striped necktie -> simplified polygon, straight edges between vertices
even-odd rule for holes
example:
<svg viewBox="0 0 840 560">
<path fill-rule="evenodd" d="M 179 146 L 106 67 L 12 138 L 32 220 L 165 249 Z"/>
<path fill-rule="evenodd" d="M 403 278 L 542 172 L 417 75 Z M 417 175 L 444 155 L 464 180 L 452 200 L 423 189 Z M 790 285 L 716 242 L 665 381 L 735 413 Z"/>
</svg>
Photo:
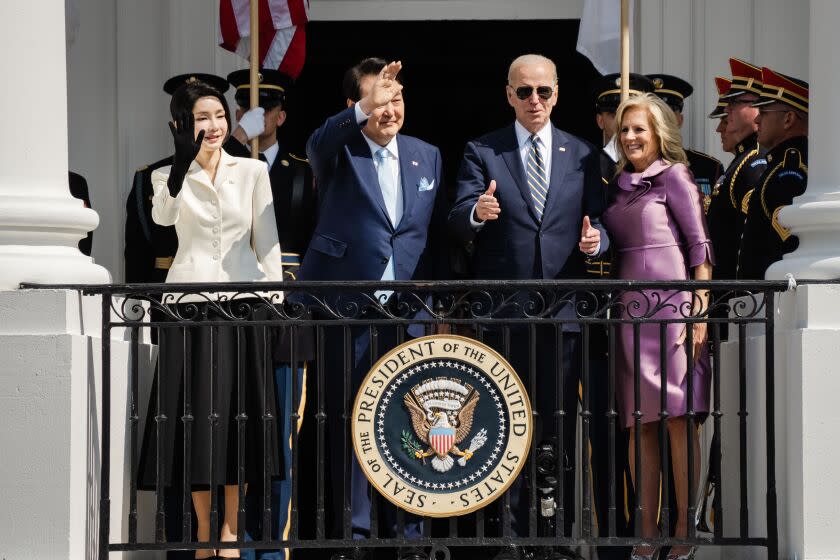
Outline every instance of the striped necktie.
<svg viewBox="0 0 840 560">
<path fill-rule="evenodd" d="M 531 145 L 528 155 L 526 170 L 527 180 L 538 219 L 541 220 L 544 210 L 548 189 L 548 182 L 543 157 L 540 148 L 540 139 L 537 135 L 533 135 L 530 139 Z"/>
</svg>

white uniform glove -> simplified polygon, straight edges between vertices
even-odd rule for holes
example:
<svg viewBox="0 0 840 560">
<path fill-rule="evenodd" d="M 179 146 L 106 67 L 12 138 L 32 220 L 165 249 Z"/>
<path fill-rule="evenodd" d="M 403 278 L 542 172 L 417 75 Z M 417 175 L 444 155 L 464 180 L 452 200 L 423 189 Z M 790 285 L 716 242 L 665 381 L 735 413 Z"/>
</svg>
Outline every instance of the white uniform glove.
<svg viewBox="0 0 840 560">
<path fill-rule="evenodd" d="M 265 128 L 265 110 L 261 107 L 256 107 L 245 112 L 239 120 L 238 124 L 245 133 L 248 139 L 250 140 L 262 134 Z"/>
</svg>

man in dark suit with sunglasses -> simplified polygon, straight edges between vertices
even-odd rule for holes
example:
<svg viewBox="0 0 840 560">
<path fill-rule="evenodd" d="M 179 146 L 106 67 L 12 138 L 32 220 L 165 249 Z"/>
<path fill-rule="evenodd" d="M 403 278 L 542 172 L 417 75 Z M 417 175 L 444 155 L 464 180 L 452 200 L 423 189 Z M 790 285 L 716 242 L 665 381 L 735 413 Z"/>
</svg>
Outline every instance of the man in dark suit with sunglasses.
<svg viewBox="0 0 840 560">
<path fill-rule="evenodd" d="M 458 175 L 456 202 L 449 216 L 450 231 L 463 243 L 474 242 L 473 269 L 478 279 L 532 279 L 559 280 L 584 277 L 586 255 L 598 255 L 607 250 L 610 240 L 598 220 L 605 206 L 598 148 L 553 126 L 549 118 L 558 96 L 557 73 L 553 61 L 539 55 L 523 55 L 512 62 L 508 72 L 507 98 L 517 117 L 513 124 L 468 143 Z M 581 349 L 579 324 L 563 324 L 562 365 L 553 350 L 537 352 L 536 366 L 537 386 L 529 388 L 533 408 L 536 412 L 534 441 L 552 443 L 565 467 L 562 486 L 566 521 L 563 534 L 570 536 L 574 509 L 574 457 Z M 530 338 L 528 328 L 512 327 L 510 361 L 523 379 L 528 379 Z M 528 520 L 528 493 L 521 482 L 512 487 L 513 530 L 520 536 L 530 536 Z M 557 334 L 552 326 L 536 328 L 536 348 L 555 349 Z M 556 431 L 555 401 L 562 387 L 565 419 L 561 434 Z M 576 315 L 573 300 L 558 307 L 556 318 L 572 320 Z M 484 339 L 504 353 L 501 332 L 490 331 Z M 537 302 L 524 293 L 516 296 L 521 310 Z M 512 553 L 506 550 L 499 557 Z"/>
</svg>

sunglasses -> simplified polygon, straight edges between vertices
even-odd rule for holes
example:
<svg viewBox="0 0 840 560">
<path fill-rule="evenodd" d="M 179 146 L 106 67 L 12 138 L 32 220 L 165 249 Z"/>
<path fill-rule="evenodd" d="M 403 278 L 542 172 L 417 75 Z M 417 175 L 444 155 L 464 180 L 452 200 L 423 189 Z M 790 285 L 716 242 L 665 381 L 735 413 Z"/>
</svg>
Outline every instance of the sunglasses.
<svg viewBox="0 0 840 560">
<path fill-rule="evenodd" d="M 532 86 L 521 86 L 514 90 L 517 97 L 521 100 L 525 100 L 531 97 L 531 96 L 535 88 L 539 98 L 543 100 L 547 100 L 551 98 L 553 94 L 553 87 L 549 86 L 537 86 L 536 88 Z"/>
</svg>

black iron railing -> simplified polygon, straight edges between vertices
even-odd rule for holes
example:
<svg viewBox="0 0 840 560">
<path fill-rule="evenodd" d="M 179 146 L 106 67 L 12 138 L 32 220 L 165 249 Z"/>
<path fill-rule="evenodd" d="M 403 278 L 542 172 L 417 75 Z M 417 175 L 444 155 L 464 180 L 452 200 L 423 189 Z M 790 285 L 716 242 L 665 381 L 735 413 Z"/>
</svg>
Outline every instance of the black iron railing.
<svg viewBox="0 0 840 560">
<path fill-rule="evenodd" d="M 767 547 L 769 558 L 777 558 L 774 399 L 774 310 L 777 293 L 788 286 L 781 282 L 475 281 L 467 282 L 297 282 L 291 283 L 64 286 L 102 297 L 102 373 L 100 558 L 107 559 L 109 552 L 143 550 L 190 550 L 206 548 L 317 549 L 423 546 L 436 558 L 449 556 L 449 548 L 469 546 L 627 546 L 639 543 Z M 564 379 L 563 351 L 570 339 L 577 339 L 581 350 L 575 379 L 579 381 L 580 449 L 589 450 L 597 422 L 606 427 L 608 480 L 596 480 L 595 494 L 606 492 L 607 508 L 597 516 L 588 452 L 575 473 L 563 457 L 573 457 L 562 434 L 570 419 L 563 405 L 568 386 L 553 384 L 553 411 L 534 405 L 534 415 L 553 425 L 553 441 L 532 441 L 529 459 L 520 475 L 528 505 L 519 512 L 509 489 L 497 503 L 461 518 L 423 521 L 418 537 L 404 536 L 410 515 L 374 498 L 371 502 L 369 536 L 354 540 L 350 492 L 350 410 L 356 389 L 352 371 L 357 360 L 351 341 L 362 332 L 370 340 L 370 365 L 391 346 L 420 335 L 453 331 L 490 344 L 506 357 L 525 355 L 519 374 L 534 399 L 546 381 L 538 375 L 538 361 L 553 352 L 558 379 Z M 152 538 L 142 538 L 137 527 L 144 512 L 138 510 L 138 467 L 141 430 L 138 359 L 143 331 L 180 330 L 187 341 L 195 328 L 238 329 L 257 326 L 285 331 L 284 355 L 270 363 L 271 330 L 264 329 L 267 367 L 279 359 L 296 370 L 306 362 L 312 391 L 301 409 L 302 378 L 291 375 L 291 406 L 281 412 L 293 427 L 301 420 L 307 431 L 303 443 L 296 429 L 291 429 L 290 506 L 286 539 L 261 538 L 259 530 L 247 539 L 244 436 L 247 422 L 263 422 L 266 448 L 279 420 L 266 411 L 262 418 L 245 418 L 240 403 L 249 390 L 237 375 L 239 448 L 237 452 L 239 479 L 238 541 L 221 543 L 214 529 L 208 542 L 195 541 L 190 489 L 191 427 L 200 422 L 219 422 L 217 415 L 199 419 L 192 415 L 190 375 L 184 375 L 182 416 L 174 418 L 161 415 L 162 384 L 158 384 L 147 414 L 155 414 L 157 471 L 155 485 L 155 530 Z M 687 536 L 673 537 L 670 485 L 662 484 L 660 537 L 642 537 L 641 495 L 644 463 L 639 440 L 635 439 L 635 484 L 631 484 L 629 530 L 621 529 L 623 481 L 617 479 L 616 465 L 622 462 L 614 444 L 625 437 L 615 404 L 621 366 L 616 357 L 622 328 L 631 333 L 634 356 L 634 427 L 641 428 L 640 381 L 641 330 L 652 324 L 659 328 L 661 359 L 659 427 L 661 440 L 667 443 L 667 375 L 666 332 L 671 323 L 707 323 L 712 377 L 709 423 L 715 440 L 709 460 L 711 480 L 722 480 L 721 440 L 725 421 L 738 417 L 739 512 L 725 511 L 721 484 L 704 508 L 714 508 L 715 523 L 709 534 L 697 532 L 698 489 L 689 483 Z M 126 542 L 113 539 L 109 493 L 111 470 L 110 430 L 114 422 L 128 422 L 129 469 Z M 748 454 L 761 445 L 749 439 L 748 415 L 765 415 L 766 475 L 767 534 L 751 533 L 748 503 Z M 764 410 L 747 410 L 747 326 L 762 324 L 766 338 Z M 739 410 L 721 409 L 721 343 L 726 337 L 738 346 Z M 167 452 L 182 453 L 181 495 L 174 510 L 164 497 L 167 491 L 160 461 Z M 268 453 L 264 453 L 263 485 L 258 517 L 263 535 L 271 535 L 277 512 L 272 511 Z M 128 418 L 111 417 L 111 381 L 114 375 L 129 375 Z M 112 370 L 111 335 L 115 328 L 127 328 L 131 356 L 125 372 Z M 340 496 L 332 495 L 327 456 L 332 449 L 331 461 L 340 460 L 346 467 Z M 703 419 L 693 408 L 693 375 L 687 375 L 687 439 Z M 180 449 L 165 450 L 161 433 L 168 422 L 181 431 Z M 211 527 L 219 524 L 219 489 L 211 483 Z M 579 483 L 580 506 L 569 512 L 565 495 Z M 697 290 L 712 290 L 709 306 L 697 314 Z M 166 527 L 174 515 L 180 518 L 181 538 L 170 539 Z M 694 363 L 691 327 L 686 329 L 686 363 Z M 696 479 L 693 445 L 688 445 L 688 480 Z M 726 532 L 723 521 L 731 515 L 739 517 L 739 531 Z M 602 369 L 593 353 L 595 338 L 605 347 Z M 670 459 L 667 444 L 662 444 L 659 460 L 666 474 Z M 608 403 L 604 411 L 594 413 L 590 406 L 595 396 Z M 301 444 L 311 448 L 301 465 Z M 327 370 L 327 364 L 343 364 L 339 371 Z M 307 331 L 313 348 L 304 351 Z M 342 404 L 337 410 L 332 404 L 338 393 Z M 393 527 L 386 527 L 385 518 L 396 520 Z M 569 529 L 569 518 L 577 520 L 574 530 Z M 207 374 L 212 383 L 215 366 Z"/>
</svg>

